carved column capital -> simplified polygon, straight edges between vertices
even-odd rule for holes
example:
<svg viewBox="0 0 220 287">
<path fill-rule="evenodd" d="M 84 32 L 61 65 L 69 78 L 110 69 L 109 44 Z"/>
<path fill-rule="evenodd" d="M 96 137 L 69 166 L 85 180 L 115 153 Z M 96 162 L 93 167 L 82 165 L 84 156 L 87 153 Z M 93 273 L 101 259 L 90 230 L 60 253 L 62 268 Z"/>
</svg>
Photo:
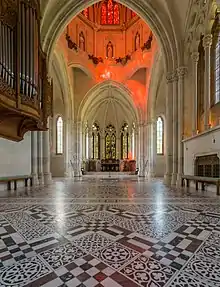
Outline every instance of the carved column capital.
<svg viewBox="0 0 220 287">
<path fill-rule="evenodd" d="M 178 68 L 177 69 L 177 74 L 179 79 L 183 79 L 187 73 L 187 68 L 183 66 Z"/>
<path fill-rule="evenodd" d="M 212 35 L 210 34 L 208 34 L 204 36 L 203 41 L 203 45 L 205 49 L 208 48 L 210 48 L 212 44 Z"/>
<path fill-rule="evenodd" d="M 199 60 L 199 52 L 193 52 L 191 53 L 191 57 L 193 61 L 193 62 L 197 63 Z"/>
<path fill-rule="evenodd" d="M 175 82 L 176 76 L 176 71 L 171 71 L 173 72 L 168 72 L 166 76 L 166 79 L 168 84 L 173 82 L 174 80 Z"/>
</svg>

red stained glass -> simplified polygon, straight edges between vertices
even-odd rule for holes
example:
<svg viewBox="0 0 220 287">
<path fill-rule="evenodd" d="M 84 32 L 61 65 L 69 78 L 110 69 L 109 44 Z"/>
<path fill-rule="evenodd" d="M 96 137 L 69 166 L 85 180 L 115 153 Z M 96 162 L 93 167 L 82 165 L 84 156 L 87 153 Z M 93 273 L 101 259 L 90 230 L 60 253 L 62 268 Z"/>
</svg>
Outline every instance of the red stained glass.
<svg viewBox="0 0 220 287">
<path fill-rule="evenodd" d="M 106 3 L 103 3 L 101 9 L 101 24 L 107 24 L 107 8 Z"/>
<path fill-rule="evenodd" d="M 84 9 L 83 14 L 88 20 L 89 16 L 89 8 L 85 8 L 87 9 Z"/>
<path fill-rule="evenodd" d="M 120 22 L 119 11 L 119 7 L 117 3 L 114 5 L 114 24 L 120 24 L 120 23 L 119 20 Z"/>
<path fill-rule="evenodd" d="M 131 12 L 131 16 L 132 18 L 136 16 L 136 13 L 132 11 Z"/>
<path fill-rule="evenodd" d="M 113 5 L 112 0 L 108 0 L 108 16 L 107 14 L 108 18 L 107 20 L 108 24 L 113 24 L 113 19 L 114 21 L 113 14 L 114 16 L 113 11 Z"/>
<path fill-rule="evenodd" d="M 101 24 L 110 24 L 108 25 L 115 24 L 120 24 L 120 20 L 119 5 L 111 0 L 109 0 L 102 3 L 101 10 Z"/>
</svg>

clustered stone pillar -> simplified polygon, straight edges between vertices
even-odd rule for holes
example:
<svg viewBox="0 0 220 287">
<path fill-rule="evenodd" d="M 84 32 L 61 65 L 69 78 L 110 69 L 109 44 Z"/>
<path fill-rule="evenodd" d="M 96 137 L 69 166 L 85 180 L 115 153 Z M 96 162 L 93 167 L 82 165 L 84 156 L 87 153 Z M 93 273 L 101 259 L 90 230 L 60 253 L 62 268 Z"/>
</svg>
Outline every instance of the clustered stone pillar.
<svg viewBox="0 0 220 287">
<path fill-rule="evenodd" d="M 48 131 L 44 131 L 43 134 L 43 166 L 44 182 L 46 185 L 51 183 L 51 179 L 50 164 L 50 139 L 49 128 Z M 49 122 L 48 124 L 48 129 L 49 127 Z"/>
<path fill-rule="evenodd" d="M 33 131 L 35 132 L 31 132 L 31 168 L 32 172 L 33 182 L 34 185 L 38 185 L 39 184 L 38 177 L 38 151 L 37 132 Z"/>
<path fill-rule="evenodd" d="M 183 161 L 184 157 L 183 152 L 183 142 L 182 144 L 184 129 L 184 78 L 187 72 L 187 71 L 186 67 L 180 67 L 177 69 L 178 79 L 178 166 L 177 185 L 180 186 L 181 186 L 182 181 L 183 169 Z"/>
<path fill-rule="evenodd" d="M 205 82 L 204 105 L 204 128 L 205 130 L 209 129 L 209 118 L 210 100 L 210 83 L 211 71 L 210 60 L 210 56 L 212 41 L 212 35 L 210 34 L 208 34 L 204 36 L 203 40 L 203 44 L 205 52 Z"/>
<path fill-rule="evenodd" d="M 193 89 L 192 106 L 192 136 L 196 135 L 197 133 L 197 128 L 198 128 L 197 124 L 198 117 L 197 112 L 198 106 L 197 108 L 198 94 L 198 89 L 197 85 L 198 85 L 197 79 L 198 75 L 197 71 L 199 58 L 199 53 L 197 52 L 193 52 L 191 56 L 192 58 L 192 70 L 193 76 L 192 74 L 193 82 Z"/>
<path fill-rule="evenodd" d="M 155 168 L 156 150 L 156 145 L 157 147 L 156 140 L 156 120 L 154 117 L 152 120 L 148 122 L 146 132 L 148 140 L 147 143 L 148 164 L 146 165 L 148 166 L 147 170 L 147 174 L 148 178 L 151 178 L 155 176 Z"/>
<path fill-rule="evenodd" d="M 52 180 L 51 181 L 50 162 L 50 139 L 49 130 L 47 131 L 38 131 L 31 132 L 31 165 L 33 180 L 33 184 L 36 185 L 50 184 Z"/>
<path fill-rule="evenodd" d="M 143 177 L 144 175 L 145 177 L 145 164 L 144 147 L 144 123 L 140 123 L 138 127 L 139 135 L 138 133 L 139 143 L 139 161 L 138 159 L 139 165 L 139 176 Z"/>
<path fill-rule="evenodd" d="M 173 164 L 172 179 L 171 183 L 172 185 L 176 185 L 177 180 L 178 164 L 178 76 L 176 70 L 175 73 L 173 75 L 173 115 L 173 138 Z"/>
<path fill-rule="evenodd" d="M 38 170 L 39 184 L 42 185 L 44 184 L 43 166 L 43 133 L 44 132 L 41 131 L 37 132 L 38 149 Z"/>
<path fill-rule="evenodd" d="M 172 115 L 173 115 L 172 109 L 173 105 L 173 84 L 174 76 L 173 72 L 167 74 L 167 80 L 168 92 L 166 98 L 166 123 L 165 127 L 166 135 L 166 150 L 165 154 L 166 162 L 166 169 L 165 176 L 164 180 L 165 184 L 170 185 L 171 183 L 172 172 L 173 152 L 173 144 L 172 139 L 173 141 L 173 136 L 172 123 L 173 119 Z"/>
</svg>

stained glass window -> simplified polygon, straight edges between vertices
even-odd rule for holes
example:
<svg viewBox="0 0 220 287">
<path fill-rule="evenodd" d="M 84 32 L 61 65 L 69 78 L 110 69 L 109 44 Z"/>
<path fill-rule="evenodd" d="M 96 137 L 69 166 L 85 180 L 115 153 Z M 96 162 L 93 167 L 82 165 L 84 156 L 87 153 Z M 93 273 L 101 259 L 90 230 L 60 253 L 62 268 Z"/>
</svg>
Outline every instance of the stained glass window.
<svg viewBox="0 0 220 287">
<path fill-rule="evenodd" d="M 131 12 L 131 18 L 134 18 L 136 15 L 136 13 L 132 11 Z"/>
<path fill-rule="evenodd" d="M 112 0 L 107 0 L 102 3 L 101 10 L 101 23 L 102 25 L 109 24 L 109 25 L 114 24 L 120 24 L 120 19 L 119 4 L 115 2 Z"/>
<path fill-rule="evenodd" d="M 56 153 L 59 154 L 63 154 L 63 122 L 62 117 L 59 116 L 57 119 L 56 126 Z"/>
<path fill-rule="evenodd" d="M 129 125 L 125 124 L 122 126 L 121 133 L 121 159 L 128 159 L 129 155 L 129 150 L 130 146 L 129 139 L 128 126 Z"/>
<path fill-rule="evenodd" d="M 87 8 L 83 10 L 83 14 L 88 20 L 89 18 L 89 8 Z"/>
<path fill-rule="evenodd" d="M 115 128 L 111 125 L 110 125 L 106 128 L 105 137 L 105 158 L 108 159 L 116 159 L 116 141 Z"/>
<path fill-rule="evenodd" d="M 157 154 L 163 154 L 164 150 L 163 152 L 164 146 L 164 125 L 163 121 L 161 117 L 158 117 L 157 121 L 156 125 L 157 123 L 157 150 Z"/>
</svg>

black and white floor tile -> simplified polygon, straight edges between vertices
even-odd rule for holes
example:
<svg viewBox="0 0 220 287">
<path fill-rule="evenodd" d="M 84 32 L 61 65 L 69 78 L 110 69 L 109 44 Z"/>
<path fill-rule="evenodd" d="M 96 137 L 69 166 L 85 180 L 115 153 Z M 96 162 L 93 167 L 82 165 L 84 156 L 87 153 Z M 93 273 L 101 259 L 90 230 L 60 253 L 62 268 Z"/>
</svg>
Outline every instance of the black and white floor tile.
<svg viewBox="0 0 220 287">
<path fill-rule="evenodd" d="M 106 179 L 80 179 L 73 182 L 64 180 L 56 181 L 49 187 L 30 188 L 24 197 L 25 190 L 12 194 L 7 198 L 0 198 L 0 286 L 12 287 L 32 286 L 57 287 L 61 286 L 102 287 L 118 287 L 122 286 L 131 287 L 145 286 L 150 287 L 220 287 L 220 198 L 212 194 L 196 192 L 192 189 L 187 190 L 169 189 L 157 180 L 150 182 L 134 178 L 121 180 L 116 178 Z"/>
</svg>

